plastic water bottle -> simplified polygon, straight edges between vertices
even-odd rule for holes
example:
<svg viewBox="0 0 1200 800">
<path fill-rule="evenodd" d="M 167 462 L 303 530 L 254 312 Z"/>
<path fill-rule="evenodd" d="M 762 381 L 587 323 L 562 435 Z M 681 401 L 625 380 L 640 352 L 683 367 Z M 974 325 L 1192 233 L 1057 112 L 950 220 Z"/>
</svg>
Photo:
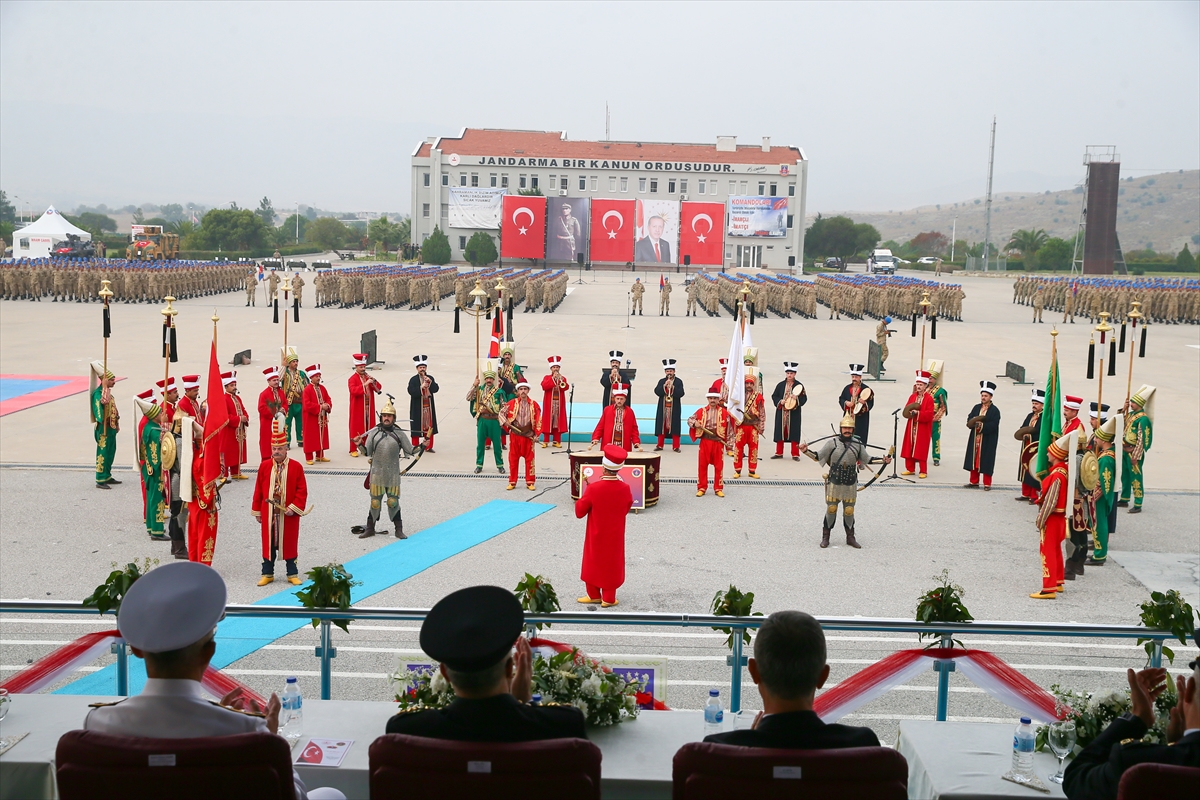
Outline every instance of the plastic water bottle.
<svg viewBox="0 0 1200 800">
<path fill-rule="evenodd" d="M 1012 771 L 1016 777 L 1028 779 L 1033 776 L 1033 763 L 1035 743 L 1035 736 L 1031 723 L 1031 719 L 1027 717 L 1022 717 L 1015 731 L 1013 740 Z"/>
<path fill-rule="evenodd" d="M 302 698 L 296 677 L 288 677 L 281 702 L 280 721 L 280 727 L 279 731 L 288 741 L 292 746 L 302 737 L 303 723 Z"/>
<path fill-rule="evenodd" d="M 709 698 L 704 710 L 704 727 L 706 735 L 714 733 L 722 732 L 724 719 L 723 714 L 723 710 L 718 689 L 709 689 Z"/>
</svg>

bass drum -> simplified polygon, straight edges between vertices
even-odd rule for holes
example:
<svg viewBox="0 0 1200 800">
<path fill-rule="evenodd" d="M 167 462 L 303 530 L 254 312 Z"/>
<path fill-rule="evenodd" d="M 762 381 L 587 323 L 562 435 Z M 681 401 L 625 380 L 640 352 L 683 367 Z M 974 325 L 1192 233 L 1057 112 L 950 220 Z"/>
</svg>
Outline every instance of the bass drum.
<svg viewBox="0 0 1200 800">
<path fill-rule="evenodd" d="M 1099 485 L 1099 469 L 1097 456 L 1091 450 L 1077 455 L 1077 487 L 1081 492 L 1090 493 Z"/>
</svg>

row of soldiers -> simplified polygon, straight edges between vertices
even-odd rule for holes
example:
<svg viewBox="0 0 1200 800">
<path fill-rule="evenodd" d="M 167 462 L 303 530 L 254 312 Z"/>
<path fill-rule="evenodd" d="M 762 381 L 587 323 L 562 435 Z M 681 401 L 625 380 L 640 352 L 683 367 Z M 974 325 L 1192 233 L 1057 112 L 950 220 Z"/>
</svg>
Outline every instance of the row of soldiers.
<svg viewBox="0 0 1200 800">
<path fill-rule="evenodd" d="M 930 306 L 927 313 L 949 320 L 962 320 L 962 304 L 965 294 L 960 284 L 946 284 L 909 277 L 874 275 L 841 275 L 819 275 L 816 281 L 818 299 L 829 308 L 831 319 L 840 318 L 841 314 L 860 319 L 866 316 L 882 319 L 888 317 L 910 318 L 918 309 L 924 293 L 928 291 Z"/>
<path fill-rule="evenodd" d="M 1200 282 L 1194 278 L 1164 278 L 1134 279 L 1107 277 L 1079 277 L 1061 276 L 1049 277 L 1021 276 L 1013 284 L 1013 302 L 1034 307 L 1034 321 L 1041 321 L 1042 309 L 1063 313 L 1063 323 L 1078 317 L 1097 322 L 1101 312 L 1107 311 L 1113 319 L 1124 319 L 1135 300 L 1141 303 L 1140 309 L 1149 322 L 1177 324 L 1200 324 Z"/>
<path fill-rule="evenodd" d="M 242 284 L 241 266 L 231 262 L 171 261 L 133 261 L 122 259 L 84 259 L 51 257 L 0 262 L 4 299 L 40 301 L 46 297 L 52 302 L 90 302 L 99 300 L 98 294 L 103 280 L 108 280 L 113 293 L 112 302 L 137 303 L 141 302 L 154 303 L 169 295 L 180 299 L 236 291 Z"/>
<path fill-rule="evenodd" d="M 501 287 L 505 297 L 511 299 L 515 308 L 523 305 L 523 313 L 537 312 L 540 308 L 542 312 L 554 312 L 565 298 L 569 278 L 564 270 L 516 268 L 502 268 L 459 274 L 454 282 L 456 305 L 465 308 L 473 302 L 470 294 L 478 278 L 482 290 L 487 292 L 488 300 L 482 301 L 485 305 L 497 303 Z"/>
<path fill-rule="evenodd" d="M 440 310 L 440 300 L 453 296 L 457 305 L 464 307 L 472 302 L 469 293 L 478 277 L 492 304 L 498 299 L 497 284 L 501 284 L 506 297 L 516 305 L 524 304 L 526 312 L 535 310 L 554 311 L 565 297 L 568 278 L 564 270 L 505 269 L 460 273 L 453 267 L 373 265 L 343 270 L 320 271 L 314 280 L 318 306 L 339 306 L 345 308 L 361 305 L 365 308 L 381 307 L 391 309 L 407 305 L 414 310 L 428 306 L 432 310 Z"/>
</svg>

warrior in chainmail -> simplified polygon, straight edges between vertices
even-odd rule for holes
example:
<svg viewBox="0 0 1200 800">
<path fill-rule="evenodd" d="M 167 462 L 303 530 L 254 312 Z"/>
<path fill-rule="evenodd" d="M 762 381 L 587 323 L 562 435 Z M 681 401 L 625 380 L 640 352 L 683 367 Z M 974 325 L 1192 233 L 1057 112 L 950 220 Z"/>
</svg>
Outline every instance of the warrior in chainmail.
<svg viewBox="0 0 1200 800">
<path fill-rule="evenodd" d="M 843 508 L 843 523 L 846 535 L 846 545 L 856 549 L 861 547 L 855 537 L 854 511 L 858 489 L 858 471 L 869 464 L 890 463 L 891 455 L 880 457 L 866 457 L 866 446 L 854 434 L 854 418 L 848 412 L 841 421 L 840 434 L 830 439 L 815 453 L 808 450 L 807 442 L 800 442 L 799 449 L 819 464 L 828 467 L 829 471 L 825 484 L 827 508 L 822 527 L 822 538 L 819 547 L 828 548 L 831 529 L 836 521 L 839 502 Z"/>
<path fill-rule="evenodd" d="M 401 472 L 399 463 L 402 455 L 409 458 L 414 454 L 414 448 L 404 431 L 395 425 L 396 411 L 390 395 L 388 401 L 381 410 L 379 424 L 364 433 L 357 443 L 359 451 L 368 457 L 371 465 L 368 481 L 371 503 L 366 527 L 357 538 L 368 538 L 376 535 L 376 524 L 379 518 L 384 497 L 386 495 L 389 517 L 394 522 L 396 539 L 405 539 L 400 508 L 400 490 Z"/>
</svg>

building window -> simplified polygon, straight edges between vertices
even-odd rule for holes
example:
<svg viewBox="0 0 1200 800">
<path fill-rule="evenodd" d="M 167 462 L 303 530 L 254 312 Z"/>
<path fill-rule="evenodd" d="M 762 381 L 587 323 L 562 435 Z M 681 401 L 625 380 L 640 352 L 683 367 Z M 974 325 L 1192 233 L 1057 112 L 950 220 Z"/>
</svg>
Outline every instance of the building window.
<svg viewBox="0 0 1200 800">
<path fill-rule="evenodd" d="M 564 191 L 568 189 L 568 176 L 564 175 L 560 179 L 560 189 Z"/>
<path fill-rule="evenodd" d="M 425 202 L 422 206 L 422 216 L 427 219 L 430 215 L 430 204 Z"/>
<path fill-rule="evenodd" d="M 667 188 L 668 193 L 673 194 L 675 193 L 677 188 L 676 181 L 672 179 L 668 181 L 668 190 Z"/>
<path fill-rule="evenodd" d="M 539 188 L 539 176 L 536 174 L 531 174 L 530 179 L 530 188 Z"/>
<path fill-rule="evenodd" d="M 615 192 L 617 187 L 617 180 L 616 176 L 609 176 L 608 182 L 609 184 L 609 192 Z"/>
<path fill-rule="evenodd" d="M 471 187 L 479 187 L 479 177 L 477 173 L 471 173 Z"/>
<path fill-rule="evenodd" d="M 777 196 L 777 183 L 769 183 L 769 196 L 773 197 Z"/>
<path fill-rule="evenodd" d="M 620 177 L 620 192 L 628 192 L 628 177 Z"/>
<path fill-rule="evenodd" d="M 679 184 L 679 188 L 680 192 L 686 194 L 688 191 L 688 179 L 680 179 Z"/>
<path fill-rule="evenodd" d="M 647 186 L 647 179 L 643 177 L 639 179 L 639 187 L 638 191 L 642 193 L 646 192 Z"/>
<path fill-rule="evenodd" d="M 557 175 L 553 174 L 549 176 L 548 188 L 551 192 L 557 187 Z"/>
<path fill-rule="evenodd" d="M 737 181 L 732 181 L 732 179 L 729 183 L 729 195 L 737 195 Z M 743 194 L 745 189 L 745 185 L 743 182 Z"/>
<path fill-rule="evenodd" d="M 795 197 L 795 183 L 789 183 L 788 188 L 788 197 Z"/>
<path fill-rule="evenodd" d="M 460 173 L 460 186 L 467 186 L 467 173 Z"/>
<path fill-rule="evenodd" d="M 498 184 L 498 175 L 493 172 L 490 176 L 490 181 L 489 186 L 495 188 Z"/>
<path fill-rule="evenodd" d="M 518 189 L 527 189 L 527 176 L 524 174 L 519 175 Z"/>
<path fill-rule="evenodd" d="M 763 197 L 766 193 L 766 183 L 761 180 L 758 184 L 758 195 Z"/>
<path fill-rule="evenodd" d="M 740 190 L 742 195 L 746 195 L 748 191 L 748 181 L 740 181 Z"/>
<path fill-rule="evenodd" d="M 441 203 L 441 211 L 440 213 L 442 218 L 448 218 L 448 203 Z"/>
<path fill-rule="evenodd" d="M 467 240 L 467 236 L 459 236 L 459 250 L 465 250 Z"/>
<path fill-rule="evenodd" d="M 657 193 L 658 189 L 658 179 L 654 178 L 649 180 L 650 188 L 650 192 Z"/>
<path fill-rule="evenodd" d="M 787 216 L 787 228 L 789 229 L 793 228 L 794 216 L 795 215 L 789 214 Z"/>
<path fill-rule="evenodd" d="M 698 193 L 702 195 L 706 194 L 706 180 L 698 180 Z"/>
<path fill-rule="evenodd" d="M 586 191 L 586 176 L 579 176 L 578 179 L 579 191 Z"/>
<path fill-rule="evenodd" d="M 430 186 L 430 173 L 426 172 L 423 175 L 423 184 L 426 188 Z"/>
<path fill-rule="evenodd" d="M 442 173 L 441 178 L 441 182 L 442 186 L 449 186 L 449 173 Z"/>
<path fill-rule="evenodd" d="M 591 176 L 590 181 L 590 191 L 597 191 L 598 187 L 598 176 Z"/>
<path fill-rule="evenodd" d="M 509 178 L 508 174 L 501 174 L 501 185 L 500 183 L 501 188 L 509 188 Z"/>
</svg>

